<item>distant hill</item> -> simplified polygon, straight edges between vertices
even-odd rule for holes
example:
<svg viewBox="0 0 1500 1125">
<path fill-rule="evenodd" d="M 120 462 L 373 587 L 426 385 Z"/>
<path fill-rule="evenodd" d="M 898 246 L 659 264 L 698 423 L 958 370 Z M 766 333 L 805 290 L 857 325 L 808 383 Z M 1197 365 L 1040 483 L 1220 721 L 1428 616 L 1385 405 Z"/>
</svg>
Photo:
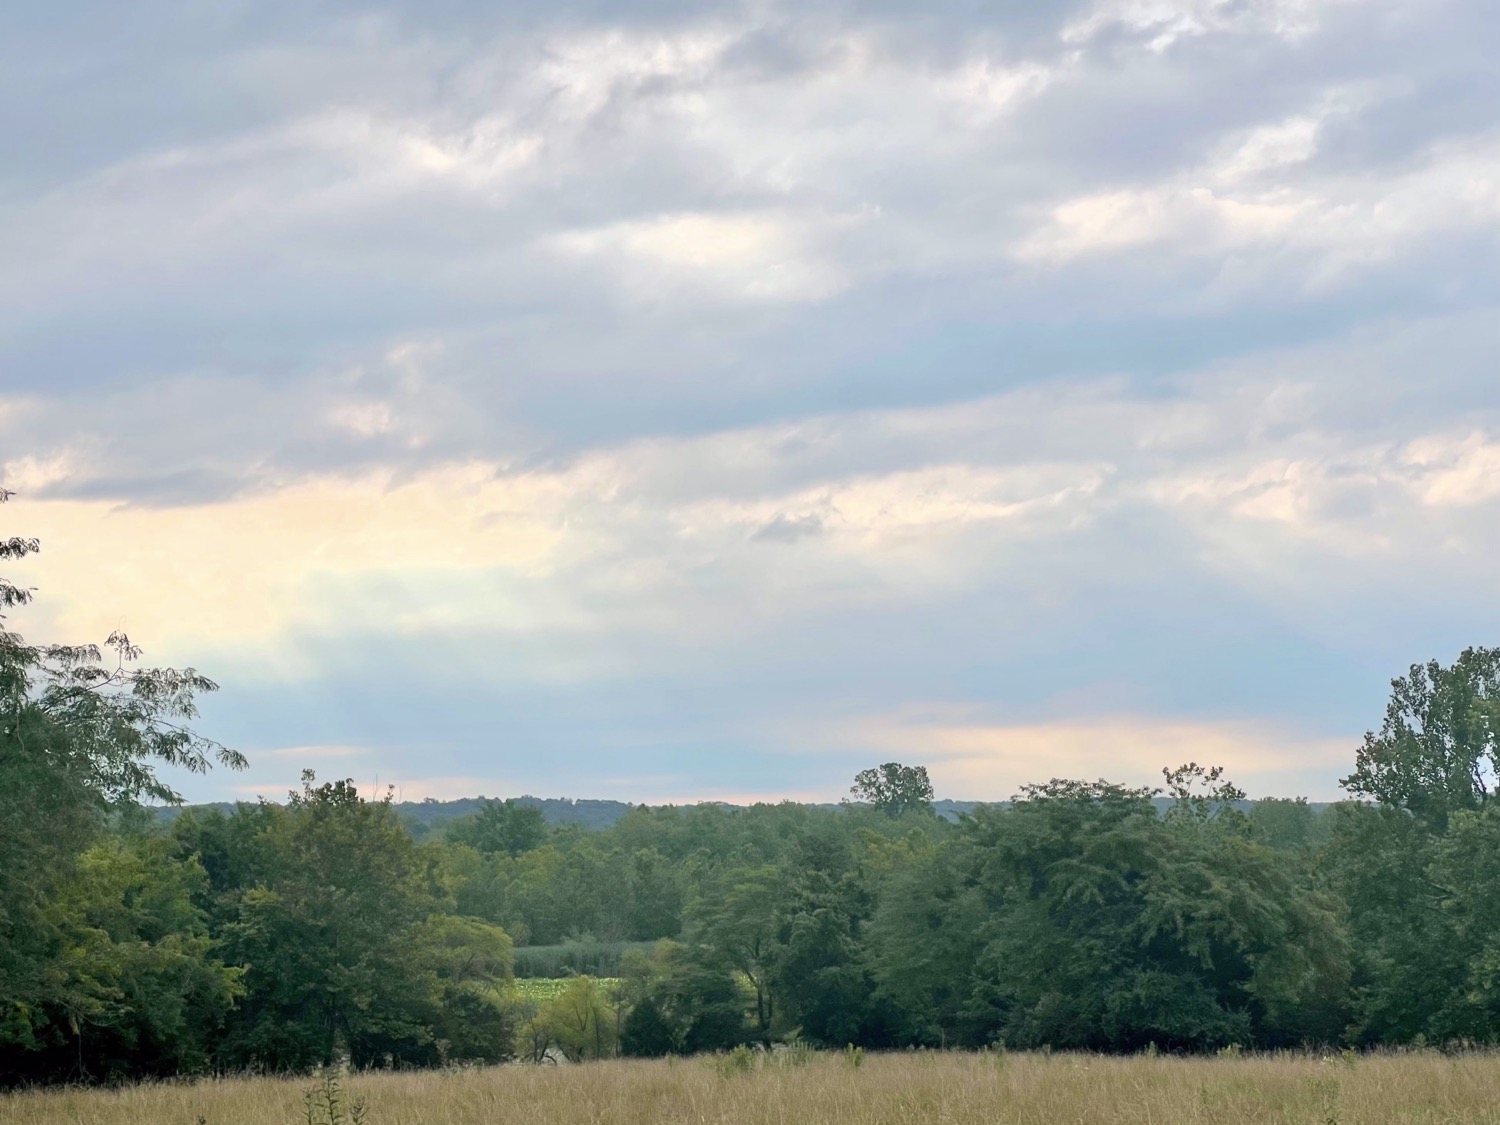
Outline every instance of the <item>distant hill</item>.
<svg viewBox="0 0 1500 1125">
<path fill-rule="evenodd" d="M 589 830 L 600 830 L 613 826 L 633 805 L 612 800 L 557 798 L 538 798 L 527 794 L 516 798 L 518 804 L 539 807 L 547 824 L 555 826 L 577 825 Z M 477 812 L 489 798 L 479 796 L 448 801 L 426 800 L 419 802 L 398 802 L 395 806 L 399 817 L 419 836 L 442 824 Z"/>
<path fill-rule="evenodd" d="M 540 808 L 547 824 L 557 826 L 575 825 L 596 830 L 610 827 L 635 805 L 613 800 L 556 798 L 541 798 L 525 795 L 517 798 L 517 803 Z M 477 812 L 488 798 L 481 796 L 447 801 L 400 802 L 395 805 L 399 817 L 420 835 L 446 822 Z M 935 803 L 936 812 L 953 821 L 977 806 L 977 802 L 944 800 Z M 812 805 L 817 808 L 834 809 L 840 807 L 838 803 L 830 802 Z M 721 802 L 712 802 L 726 808 L 747 807 Z M 684 802 L 682 807 L 691 807 L 698 802 Z"/>
<path fill-rule="evenodd" d="M 633 806 L 620 801 L 560 798 L 541 798 L 525 795 L 517 798 L 518 803 L 541 808 L 545 822 L 555 826 L 578 825 L 586 829 L 598 830 L 610 827 Z M 418 836 L 424 835 L 439 825 L 477 812 L 489 798 L 481 796 L 446 801 L 429 800 L 396 802 L 394 806 L 400 819 Z M 227 814 L 233 812 L 237 805 L 227 802 L 213 802 L 179 807 L 163 806 L 158 809 L 158 818 L 169 821 L 188 810 L 213 810 Z"/>
<path fill-rule="evenodd" d="M 547 824 L 554 826 L 576 825 L 587 830 L 602 830 L 613 826 L 633 805 L 625 802 L 598 799 L 546 798 L 524 795 L 516 798 L 518 803 L 540 808 Z M 394 806 L 400 818 L 414 836 L 422 838 L 446 823 L 477 812 L 489 798 L 483 795 L 446 801 L 432 800 L 398 802 Z M 984 805 L 1006 808 L 1010 801 L 984 802 L 944 799 L 933 802 L 937 815 L 954 822 Z M 227 814 L 235 809 L 234 803 L 216 802 L 197 805 L 158 808 L 158 817 L 168 822 L 188 809 L 212 809 Z M 1160 797 L 1152 801 L 1159 812 L 1164 812 L 1173 804 L 1169 799 Z M 1308 802 L 1313 812 L 1321 812 L 1328 807 L 1327 802 Z M 838 809 L 841 803 L 827 802 L 810 806 L 822 809 Z M 1254 805 L 1253 800 L 1239 803 L 1246 812 Z M 721 807 L 729 809 L 747 807 L 718 802 Z M 685 802 L 682 807 L 692 807 L 695 802 Z"/>
<path fill-rule="evenodd" d="M 521 804 L 540 808 L 546 823 L 555 826 L 577 825 L 588 830 L 601 830 L 612 826 L 634 805 L 614 800 L 557 798 L 539 798 L 528 794 L 515 798 Z M 442 824 L 477 812 L 489 798 L 483 795 L 446 801 L 432 800 L 397 802 L 394 807 L 402 821 L 418 836 L 424 835 Z M 235 804 L 226 801 L 158 809 L 158 817 L 169 822 L 188 809 L 217 811 L 227 814 L 234 810 Z M 934 802 L 934 808 L 939 815 L 954 821 L 979 806 L 982 802 L 945 800 Z M 840 807 L 839 803 L 829 802 L 812 806 L 831 810 Z M 724 808 L 745 807 L 718 802 Z M 697 802 L 685 802 L 684 807 L 691 807 Z"/>
</svg>

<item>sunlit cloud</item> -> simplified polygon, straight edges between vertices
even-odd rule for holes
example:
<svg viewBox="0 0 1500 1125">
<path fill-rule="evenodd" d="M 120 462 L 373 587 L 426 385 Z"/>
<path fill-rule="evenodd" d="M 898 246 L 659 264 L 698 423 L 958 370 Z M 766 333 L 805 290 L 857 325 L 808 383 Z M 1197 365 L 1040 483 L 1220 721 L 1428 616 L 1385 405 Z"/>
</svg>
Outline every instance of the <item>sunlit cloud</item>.
<svg viewBox="0 0 1500 1125">
<path fill-rule="evenodd" d="M 621 285 L 634 297 L 653 296 L 657 299 L 693 300 L 696 295 L 715 294 L 727 299 L 762 300 L 818 300 L 834 295 L 847 284 L 836 265 L 820 260 L 821 254 L 792 221 L 774 214 L 727 216 L 683 214 L 563 234 L 556 241 L 561 254 L 603 264 L 618 272 Z"/>
<path fill-rule="evenodd" d="M 1163 770 L 1193 761 L 1206 766 L 1222 766 L 1230 779 L 1257 795 L 1298 792 L 1322 799 L 1337 799 L 1338 791 L 1324 779 L 1350 761 L 1350 739 L 1309 736 L 1254 721 L 1201 721 L 1123 714 L 1015 725 L 975 722 L 975 715 L 925 716 L 920 711 L 857 721 L 841 732 L 849 743 L 908 761 L 925 763 L 943 795 L 961 794 L 971 799 L 1008 800 L 1025 786 L 1055 777 L 1110 780 L 1133 785 L 1160 785 Z"/>
<path fill-rule="evenodd" d="M 313 478 L 224 503 L 167 508 L 138 508 L 105 501 L 46 500 L 28 506 L 28 522 L 46 542 L 46 576 L 58 626 L 73 636 L 90 636 L 112 627 L 121 612 L 128 612 L 131 630 L 175 651 L 192 642 L 268 639 L 284 631 L 292 621 L 304 628 L 326 628 L 358 618 L 400 623 L 402 606 L 329 604 L 320 600 L 315 579 L 334 584 L 365 573 L 407 574 L 415 594 L 425 575 L 449 569 L 504 567 L 525 574 L 545 568 L 562 535 L 556 502 L 566 483 L 555 479 L 497 479 L 493 467 L 459 464 L 401 481 L 388 475 Z"/>
</svg>

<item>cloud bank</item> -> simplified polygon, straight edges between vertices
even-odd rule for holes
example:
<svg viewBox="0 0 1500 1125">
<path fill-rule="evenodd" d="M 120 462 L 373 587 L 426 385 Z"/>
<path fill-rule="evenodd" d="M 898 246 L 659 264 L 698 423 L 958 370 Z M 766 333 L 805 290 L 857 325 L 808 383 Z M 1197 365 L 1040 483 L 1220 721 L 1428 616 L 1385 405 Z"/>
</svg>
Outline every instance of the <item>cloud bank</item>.
<svg viewBox="0 0 1500 1125">
<path fill-rule="evenodd" d="M 129 13 L 85 4 L 28 13 L 0 41 L 0 335 L 0 481 L 23 494 L 6 516 L 46 545 L 23 577 L 43 594 L 21 627 L 75 640 L 124 624 L 157 657 L 199 664 L 226 682 L 205 718 L 256 762 L 248 776 L 193 782 L 192 796 L 281 789 L 304 764 L 435 793 L 459 789 L 654 799 L 839 794 L 855 770 L 887 755 L 928 763 L 943 795 L 994 798 L 1059 773 L 1144 781 L 1184 756 L 1222 760 L 1251 791 L 1332 797 L 1393 673 L 1494 637 L 1500 458 L 1496 242 L 1500 229 L 1500 19 L 1475 0 L 1165 0 L 1028 5 L 514 5 L 258 6 L 253 13 L 149 1 Z"/>
</svg>

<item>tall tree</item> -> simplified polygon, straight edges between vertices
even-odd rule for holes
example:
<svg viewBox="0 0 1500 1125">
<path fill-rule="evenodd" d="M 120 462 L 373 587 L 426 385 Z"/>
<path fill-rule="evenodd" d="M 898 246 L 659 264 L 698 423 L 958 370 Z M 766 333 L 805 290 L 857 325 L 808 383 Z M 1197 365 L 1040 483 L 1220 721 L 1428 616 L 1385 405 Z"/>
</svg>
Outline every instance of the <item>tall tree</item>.
<svg viewBox="0 0 1500 1125">
<path fill-rule="evenodd" d="M 858 799 L 869 803 L 892 817 L 899 817 L 910 811 L 932 811 L 933 789 L 925 767 L 912 767 L 892 762 L 858 772 L 850 791 Z"/>
<path fill-rule="evenodd" d="M 696 954 L 721 963 L 741 975 L 753 992 L 752 1014 L 758 1038 L 769 1042 L 775 1010 L 771 978 L 779 952 L 777 913 L 786 891 L 780 871 L 770 864 L 728 869 L 713 879 L 689 908 L 689 923 L 685 933 Z"/>
<path fill-rule="evenodd" d="M 414 843 L 400 825 L 389 800 L 366 802 L 348 780 L 317 785 L 311 771 L 304 771 L 302 791 L 293 793 L 286 809 L 275 809 L 264 827 L 266 867 L 255 875 L 255 885 L 241 896 L 238 921 L 225 932 L 225 946 L 234 962 L 247 966 L 245 995 L 223 1050 L 225 1064 L 281 1070 L 333 1063 L 345 1054 L 357 1065 L 371 1065 L 387 1058 L 419 1062 L 440 1057 L 433 1025 L 439 1021 L 440 989 L 425 955 L 434 943 L 426 922 L 440 907 Z M 452 950 L 443 951 L 442 963 L 452 963 Z"/>
<path fill-rule="evenodd" d="M 137 668 L 140 651 L 123 633 L 113 633 L 103 646 L 32 645 L 0 620 L 0 1049 L 39 1047 L 38 1028 L 58 1011 L 71 1012 L 66 1023 L 75 1037 L 86 1036 L 97 1009 L 84 976 L 57 970 L 74 921 L 59 906 L 78 859 L 97 837 L 108 814 L 144 799 L 176 802 L 179 796 L 157 771 L 163 764 L 201 773 L 215 763 L 236 769 L 245 765 L 242 755 L 196 733 L 188 724 L 197 716 L 196 698 L 217 685 L 194 670 Z M 17 561 L 40 549 L 35 538 L 0 538 L 0 560 Z M 0 577 L 0 611 L 30 602 L 31 589 Z M 13 495 L 0 489 L 0 504 Z"/>
<path fill-rule="evenodd" d="M 1027 788 L 1011 810 L 981 809 L 965 827 L 952 855 L 962 881 L 972 885 L 985 912 L 967 923 L 978 948 L 949 971 L 970 990 L 958 1025 L 979 1042 L 994 1036 L 1015 1045 L 1134 1051 L 1148 1045 L 1197 1050 L 1234 1042 L 1283 1042 L 1338 1033 L 1346 947 L 1332 905 L 1295 887 L 1270 851 L 1250 840 L 1244 817 L 1223 811 L 1232 794 L 1211 771 L 1188 769 L 1170 775 L 1179 793 L 1178 813 L 1162 819 L 1151 804 L 1156 791 L 1066 780 Z M 954 928 L 941 923 L 951 913 L 972 918 L 975 898 L 935 879 L 928 906 L 908 900 L 902 913 L 918 926 L 931 917 L 937 937 Z M 899 962 L 876 949 L 875 965 L 881 977 L 900 973 Z M 877 933 L 888 940 L 907 929 L 891 918 Z M 951 992 L 928 985 L 924 992 L 951 1005 Z M 1193 799 L 1200 782 L 1212 786 L 1205 800 Z M 898 996 L 902 991 L 883 978 L 884 989 Z"/>
<path fill-rule="evenodd" d="M 448 830 L 448 838 L 454 842 L 466 844 L 485 854 L 504 854 L 514 857 L 541 846 L 546 837 L 547 827 L 540 808 L 532 805 L 521 805 L 513 797 L 502 801 L 486 801 L 480 811 L 453 824 Z"/>
<path fill-rule="evenodd" d="M 1391 680 L 1392 692 L 1380 732 L 1368 732 L 1357 754 L 1356 770 L 1341 782 L 1351 792 L 1409 812 L 1440 829 L 1453 812 L 1484 806 L 1495 786 L 1500 752 L 1500 649 L 1477 647 L 1465 649 L 1450 667 L 1435 661 L 1411 666 L 1408 675 Z"/>
<path fill-rule="evenodd" d="M 1445 908 L 1447 889 L 1431 876 L 1443 837 L 1426 823 L 1400 808 L 1348 802 L 1334 807 L 1332 841 L 1316 856 L 1320 873 L 1340 899 L 1352 942 L 1352 1016 L 1348 1035 L 1362 1045 L 1411 1043 L 1425 1039 L 1440 1041 L 1454 1036 L 1454 1000 L 1462 991 L 1467 970 L 1465 948 L 1456 939 L 1453 913 Z M 1488 890 L 1491 881 L 1480 877 L 1474 881 Z"/>
</svg>

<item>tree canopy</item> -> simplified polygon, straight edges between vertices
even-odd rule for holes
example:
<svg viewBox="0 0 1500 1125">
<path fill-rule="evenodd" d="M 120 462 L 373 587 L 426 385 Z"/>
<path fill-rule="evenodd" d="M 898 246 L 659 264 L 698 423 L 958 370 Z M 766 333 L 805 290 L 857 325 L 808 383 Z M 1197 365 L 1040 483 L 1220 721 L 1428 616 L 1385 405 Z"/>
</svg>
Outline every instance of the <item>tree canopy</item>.
<svg viewBox="0 0 1500 1125">
<path fill-rule="evenodd" d="M 1435 661 L 1412 665 L 1407 675 L 1391 680 L 1391 696 L 1380 732 L 1368 732 L 1357 754 L 1356 769 L 1343 783 L 1353 793 L 1374 798 L 1384 805 L 1402 808 L 1435 825 L 1442 825 L 1453 812 L 1481 808 L 1494 790 L 1500 751 L 1500 648 L 1467 648 L 1450 667 Z"/>
<path fill-rule="evenodd" d="M 889 816 L 899 817 L 908 812 L 931 810 L 934 791 L 925 767 L 919 766 L 913 767 L 892 762 L 858 772 L 850 791 L 852 795 L 875 806 Z"/>
</svg>

